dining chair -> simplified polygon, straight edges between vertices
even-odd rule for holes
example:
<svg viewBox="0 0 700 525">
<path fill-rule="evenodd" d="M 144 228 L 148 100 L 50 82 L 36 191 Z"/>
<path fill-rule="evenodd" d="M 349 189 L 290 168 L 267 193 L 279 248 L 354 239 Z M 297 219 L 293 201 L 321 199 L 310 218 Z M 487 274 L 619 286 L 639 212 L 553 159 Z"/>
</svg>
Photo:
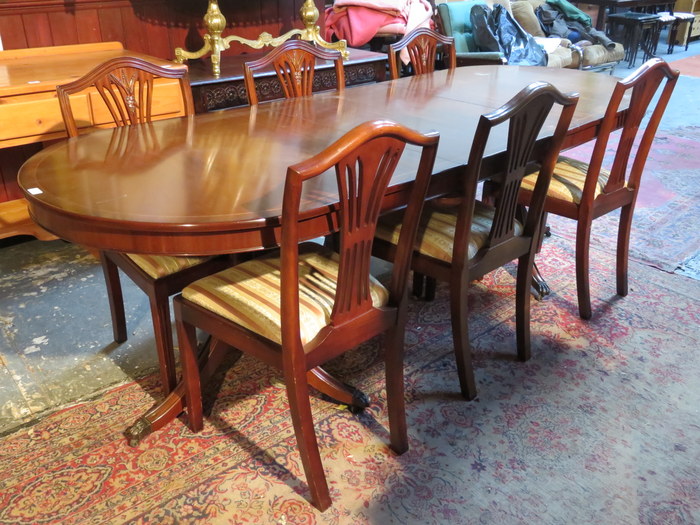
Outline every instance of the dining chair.
<svg viewBox="0 0 700 525">
<path fill-rule="evenodd" d="M 530 288 L 533 260 L 541 230 L 542 208 L 552 170 L 570 123 L 578 98 L 577 94 L 564 95 L 549 83 L 537 82 L 529 85 L 499 109 L 480 117 L 463 174 L 455 197 L 428 203 L 421 219 L 411 266 L 414 271 L 431 279 L 449 282 L 452 333 L 461 393 L 467 400 L 477 396 L 468 332 L 468 283 L 518 258 L 516 284 L 516 326 L 518 359 L 524 361 L 530 358 Z M 532 161 L 536 140 L 554 104 L 560 105 L 561 109 L 553 135 L 544 150 L 540 175 L 531 206 L 525 215 L 516 199 L 528 164 Z M 383 217 L 378 224 L 374 255 L 389 261 L 395 260 L 398 254 L 397 241 L 408 215 L 398 210 Z M 504 138 L 507 132 L 507 144 L 502 171 L 494 172 L 488 168 L 492 163 L 484 162 L 484 153 L 492 135 Z M 476 199 L 477 184 L 487 178 L 492 188 L 497 188 L 492 205 Z"/>
<path fill-rule="evenodd" d="M 429 73 L 435 70 L 438 51 L 438 47 L 442 46 L 443 59 L 449 69 L 454 69 L 456 65 L 456 58 L 454 38 L 445 36 L 431 29 L 421 27 L 410 32 L 397 42 L 389 46 L 389 67 L 391 78 L 396 79 L 400 77 L 400 70 L 401 54 L 405 50 L 406 59 L 410 64 L 415 75 Z"/>
<path fill-rule="evenodd" d="M 342 54 L 338 51 L 321 48 L 302 40 L 288 40 L 260 59 L 244 63 L 244 81 L 250 105 L 256 105 L 258 101 L 255 78 L 256 72 L 264 72 L 273 69 L 277 76 L 284 98 L 292 98 L 312 95 L 316 63 L 316 59 L 333 61 L 336 75 L 336 89 L 341 92 L 345 86 L 345 79 Z"/>
<path fill-rule="evenodd" d="M 561 156 L 556 164 L 544 207 L 545 211 L 577 221 L 576 242 L 576 282 L 580 318 L 590 319 L 592 315 L 589 276 L 590 239 L 593 220 L 621 208 L 617 240 L 616 269 L 617 295 L 626 296 L 628 292 L 628 262 L 630 235 L 634 209 L 644 168 L 657 128 L 680 75 L 661 59 L 654 57 L 616 85 L 596 137 L 589 163 Z M 538 178 L 538 174 L 529 174 L 523 181 L 520 202 L 527 205 L 532 201 Z M 611 136 L 623 116 L 623 126 L 613 143 L 617 140 L 616 150 L 611 164 L 605 158 Z M 647 122 L 644 124 L 650 105 L 654 108 Z M 605 169 L 604 164 L 610 165 L 610 169 Z"/>
<path fill-rule="evenodd" d="M 168 394 L 176 385 L 176 371 L 169 301 L 170 296 L 180 291 L 186 284 L 226 267 L 230 262 L 224 257 L 180 257 L 100 251 L 99 256 L 105 278 L 112 321 L 114 340 L 120 344 L 127 340 L 126 320 L 119 272 L 120 268 L 148 297 L 150 306 L 160 370 L 163 393 Z M 136 57 L 119 57 L 104 62 L 82 77 L 72 82 L 57 86 L 57 96 L 68 136 L 75 137 L 80 133 L 72 108 L 70 95 L 94 88 L 104 102 L 117 127 L 149 123 L 152 118 L 154 81 L 156 77 L 178 79 L 185 115 L 192 115 L 194 111 L 187 71 L 184 67 L 172 68 L 162 67 Z"/>
<path fill-rule="evenodd" d="M 404 401 L 403 372 L 403 352 L 410 253 L 437 149 L 438 136 L 436 132 L 421 134 L 398 124 L 379 120 L 359 125 L 317 155 L 288 168 L 282 209 L 280 249 L 192 283 L 174 301 L 177 331 L 183 363 L 189 425 L 195 433 L 203 427 L 200 376 L 195 326 L 208 333 L 215 339 L 252 355 L 282 370 L 298 448 L 314 505 L 324 511 L 331 503 L 314 429 L 306 372 L 380 334 L 385 333 L 386 384 L 391 447 L 398 455 L 408 449 Z M 416 172 L 408 203 L 406 227 L 398 242 L 397 255 L 386 287 L 370 274 L 371 248 L 385 193 L 407 143 L 420 148 L 420 159 L 415 167 L 402 163 L 403 169 Z M 306 238 L 305 225 L 308 219 L 309 198 L 317 188 L 334 188 L 332 168 L 335 172 L 339 200 L 337 207 L 340 250 L 336 252 L 313 242 L 301 242 Z"/>
</svg>

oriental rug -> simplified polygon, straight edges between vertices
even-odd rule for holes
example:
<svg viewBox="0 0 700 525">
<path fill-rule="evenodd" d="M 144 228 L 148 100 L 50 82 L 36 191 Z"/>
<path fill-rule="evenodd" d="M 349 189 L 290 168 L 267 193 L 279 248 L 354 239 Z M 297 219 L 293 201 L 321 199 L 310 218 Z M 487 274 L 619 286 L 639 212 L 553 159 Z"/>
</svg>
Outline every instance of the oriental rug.
<svg viewBox="0 0 700 525">
<path fill-rule="evenodd" d="M 673 61 L 670 63 L 674 69 L 678 69 L 682 75 L 700 77 L 700 55 L 697 55 Z"/>
<path fill-rule="evenodd" d="M 400 457 L 390 453 L 379 341 L 372 341 L 333 363 L 330 371 L 368 393 L 372 405 L 359 416 L 316 397 L 312 402 L 321 452 L 332 493 L 333 507 L 321 514 L 310 505 L 283 390 L 273 370 L 245 356 L 227 370 L 201 434 L 192 434 L 179 419 L 131 449 L 121 432 L 159 397 L 155 375 L 108 391 L 97 398 L 59 411 L 0 440 L 0 524 L 44 523 L 353 524 L 696 524 L 700 522 L 700 423 L 698 418 L 700 363 L 700 282 L 632 262 L 630 296 L 614 297 L 613 258 L 604 251 L 595 250 L 592 262 L 593 320 L 585 322 L 577 317 L 571 241 L 553 236 L 540 263 L 554 294 L 532 305 L 533 358 L 527 364 L 515 361 L 513 266 L 493 273 L 472 286 L 470 324 L 479 394 L 474 402 L 461 399 L 453 357 L 446 289 L 440 288 L 434 303 L 411 300 L 406 345 L 406 387 L 410 450 Z"/>
</svg>

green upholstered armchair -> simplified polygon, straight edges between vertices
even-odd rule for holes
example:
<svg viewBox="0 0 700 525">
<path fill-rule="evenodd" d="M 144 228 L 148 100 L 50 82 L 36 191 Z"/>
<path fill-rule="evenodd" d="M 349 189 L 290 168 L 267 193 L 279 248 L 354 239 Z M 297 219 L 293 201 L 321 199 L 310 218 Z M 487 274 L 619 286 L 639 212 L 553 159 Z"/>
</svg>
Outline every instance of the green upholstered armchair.
<svg viewBox="0 0 700 525">
<path fill-rule="evenodd" d="M 487 4 L 481 0 L 442 3 L 437 6 L 442 29 L 446 35 L 454 38 L 457 62 L 457 66 L 491 64 L 505 64 L 506 60 L 502 53 L 496 52 L 481 52 L 475 51 L 476 47 L 473 36 L 470 15 L 472 6 L 478 4 Z"/>
</svg>

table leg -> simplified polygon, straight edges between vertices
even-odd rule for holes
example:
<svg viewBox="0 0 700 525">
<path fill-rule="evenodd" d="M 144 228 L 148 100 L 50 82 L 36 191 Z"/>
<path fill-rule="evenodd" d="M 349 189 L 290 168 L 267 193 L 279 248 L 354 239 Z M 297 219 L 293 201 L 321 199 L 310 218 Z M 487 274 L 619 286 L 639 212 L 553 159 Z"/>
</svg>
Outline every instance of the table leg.
<svg viewBox="0 0 700 525">
<path fill-rule="evenodd" d="M 531 285 L 532 293 L 536 300 L 541 300 L 552 292 L 546 281 L 540 272 L 536 264 L 533 264 L 532 273 L 532 281 Z"/>
<path fill-rule="evenodd" d="M 186 409 L 186 389 L 182 379 L 173 390 L 162 401 L 151 408 L 132 425 L 126 429 L 125 435 L 130 446 L 135 447 L 145 438 L 152 433 L 162 428 L 180 415 Z M 351 413 L 358 413 L 369 406 L 369 399 L 363 392 L 334 378 L 319 366 L 306 373 L 309 385 L 336 402 L 347 405 Z M 206 342 L 200 355 L 200 364 L 202 381 L 203 385 L 208 378 L 212 376 L 227 354 L 231 352 L 241 352 L 218 340 Z"/>
</svg>

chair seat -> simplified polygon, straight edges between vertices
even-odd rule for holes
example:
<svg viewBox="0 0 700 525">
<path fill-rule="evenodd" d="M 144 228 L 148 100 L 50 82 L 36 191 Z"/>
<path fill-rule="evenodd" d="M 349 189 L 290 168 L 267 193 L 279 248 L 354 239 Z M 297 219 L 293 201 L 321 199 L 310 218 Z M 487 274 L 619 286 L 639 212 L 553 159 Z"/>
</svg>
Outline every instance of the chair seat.
<svg viewBox="0 0 700 525">
<path fill-rule="evenodd" d="M 245 262 L 194 282 L 183 290 L 184 298 L 281 345 L 281 322 L 280 307 L 281 285 L 281 263 L 279 252 Z M 300 311 L 300 333 L 302 344 L 310 342 L 329 322 L 335 298 L 339 256 L 334 252 L 313 243 L 306 243 L 300 247 L 299 263 Z M 387 304 L 389 294 L 387 289 L 371 276 L 370 289 L 373 306 L 380 307 Z"/>
<path fill-rule="evenodd" d="M 581 202 L 582 194 L 588 170 L 588 164 L 582 161 L 561 156 L 559 158 L 554 170 L 552 179 L 547 194 L 549 197 L 577 204 Z M 601 194 L 608 180 L 610 174 L 608 170 L 601 168 L 595 193 L 594 198 Z M 522 187 L 531 191 L 533 190 L 537 179 L 537 174 L 530 174 L 523 179 L 522 183 Z"/>
<path fill-rule="evenodd" d="M 208 259 L 207 257 L 179 257 L 155 255 L 126 254 L 129 258 L 151 277 L 155 279 L 162 278 L 180 271 L 200 264 Z"/>
<path fill-rule="evenodd" d="M 417 235 L 416 248 L 419 253 L 449 263 L 452 259 L 454 241 L 457 219 L 457 212 L 427 208 L 421 219 Z M 472 259 L 485 244 L 489 235 L 496 209 L 479 201 L 476 201 L 471 229 L 468 251 L 469 259 Z M 387 215 L 381 218 L 376 233 L 377 237 L 393 244 L 397 244 L 401 228 L 401 223 L 403 219 L 403 212 L 399 211 Z M 516 221 L 514 228 L 516 236 L 522 234 L 523 228 L 521 223 Z"/>
</svg>

